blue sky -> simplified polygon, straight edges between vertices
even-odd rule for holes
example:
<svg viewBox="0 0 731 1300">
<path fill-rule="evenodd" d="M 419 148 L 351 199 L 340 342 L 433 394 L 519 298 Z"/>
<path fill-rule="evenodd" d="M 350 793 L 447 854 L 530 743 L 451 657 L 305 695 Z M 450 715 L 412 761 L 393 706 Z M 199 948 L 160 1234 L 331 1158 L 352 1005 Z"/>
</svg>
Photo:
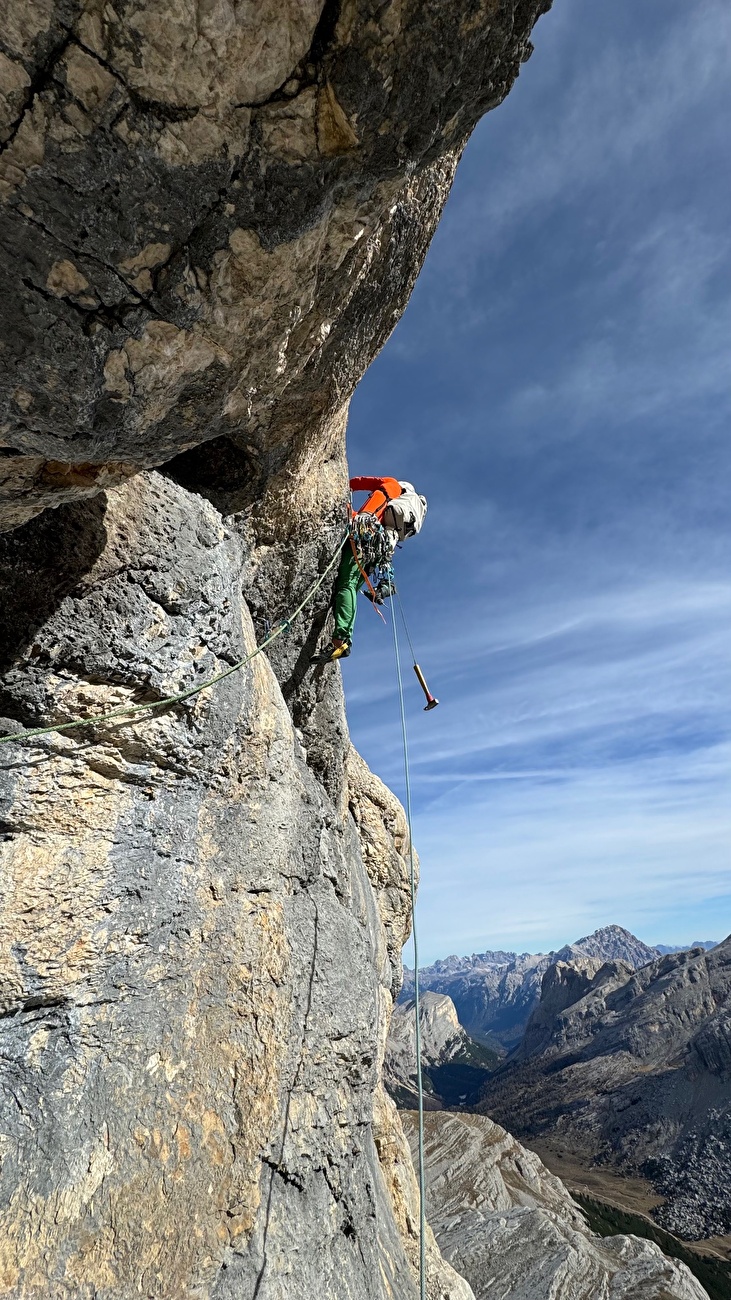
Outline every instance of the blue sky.
<svg viewBox="0 0 731 1300">
<path fill-rule="evenodd" d="M 413 675 L 408 683 L 416 839 L 422 861 L 419 915 L 423 960 L 493 947 L 546 950 L 614 921 L 654 943 L 722 937 L 731 931 L 731 445 L 731 259 L 728 234 L 731 187 L 727 140 L 731 109 L 731 10 L 725 0 L 558 0 L 534 31 L 535 52 L 505 104 L 482 120 L 467 148 L 448 205 L 406 313 L 354 396 L 349 431 L 350 471 L 410 478 L 430 501 L 425 529 L 397 555 L 397 575 L 417 651 L 441 707 L 426 715 Z M 361 599 L 353 655 L 343 666 L 353 739 L 373 768 L 401 795 L 403 784 L 390 634 Z"/>
</svg>

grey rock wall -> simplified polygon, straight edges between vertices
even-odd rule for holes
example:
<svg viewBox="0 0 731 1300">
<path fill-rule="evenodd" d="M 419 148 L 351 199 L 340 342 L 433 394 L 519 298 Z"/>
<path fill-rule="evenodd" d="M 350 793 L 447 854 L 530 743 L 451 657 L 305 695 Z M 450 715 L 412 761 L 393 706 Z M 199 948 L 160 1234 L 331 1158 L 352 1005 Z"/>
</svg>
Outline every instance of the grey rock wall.
<svg viewBox="0 0 731 1300">
<path fill-rule="evenodd" d="M 2 1143 L 0 1273 L 4 1295 L 114 1300 L 124 1297 L 349 1297 L 414 1296 L 415 1226 L 401 1203 L 414 1195 L 413 1172 L 399 1180 L 379 1159 L 377 1146 L 400 1141 L 378 1087 L 385 1035 L 407 926 L 404 814 L 375 777 L 359 785 L 356 761 L 343 807 L 332 801 L 311 769 L 268 660 L 261 655 L 245 669 L 182 705 L 129 722 L 62 733 L 0 749 L 2 844 L 0 1083 Z M 241 539 L 208 503 L 153 472 L 97 498 L 45 514 L 3 539 L 4 608 L 24 604 L 26 621 L 5 624 L 4 729 L 94 714 L 132 700 L 159 698 L 229 666 L 254 646 L 253 627 L 240 591 L 245 558 Z M 432 1296 L 468 1300 L 469 1292 L 432 1249 Z M 326 669 L 332 696 L 340 694 L 338 670 Z M 360 839 L 348 805 L 360 809 Z"/>
</svg>

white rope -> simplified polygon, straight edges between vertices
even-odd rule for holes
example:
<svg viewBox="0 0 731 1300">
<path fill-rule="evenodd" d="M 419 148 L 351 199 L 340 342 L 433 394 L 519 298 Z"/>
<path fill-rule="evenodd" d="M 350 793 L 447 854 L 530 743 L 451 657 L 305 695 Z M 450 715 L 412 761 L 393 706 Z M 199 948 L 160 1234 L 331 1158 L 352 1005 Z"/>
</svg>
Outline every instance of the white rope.
<svg viewBox="0 0 731 1300">
<path fill-rule="evenodd" d="M 402 732 L 407 821 L 409 837 L 409 860 L 411 911 L 414 966 L 415 1037 L 418 1104 L 418 1171 L 419 1193 L 419 1292 L 420 1300 L 426 1300 L 426 1246 L 425 1191 L 424 1119 L 420 1010 L 419 962 L 416 917 L 416 892 L 409 756 L 403 685 L 395 610 L 392 603 L 391 615 L 398 686 Z"/>
</svg>

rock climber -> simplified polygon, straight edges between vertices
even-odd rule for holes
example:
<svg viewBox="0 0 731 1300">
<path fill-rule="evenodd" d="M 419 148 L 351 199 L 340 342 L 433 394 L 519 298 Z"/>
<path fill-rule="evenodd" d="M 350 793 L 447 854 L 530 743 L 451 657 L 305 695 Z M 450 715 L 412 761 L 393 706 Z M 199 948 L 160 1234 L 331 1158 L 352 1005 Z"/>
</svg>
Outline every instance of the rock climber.
<svg viewBox="0 0 731 1300">
<path fill-rule="evenodd" d="M 426 498 L 417 494 L 412 484 L 387 477 L 357 477 L 350 480 L 350 493 L 365 491 L 371 493 L 356 514 L 352 514 L 349 534 L 344 543 L 333 596 L 335 624 L 331 643 L 322 653 L 313 657 L 312 663 L 326 663 L 348 656 L 350 652 L 356 615 L 357 595 L 363 585 L 367 584 L 366 596 L 378 605 L 395 591 L 391 561 L 398 543 L 420 532 L 427 510 Z"/>
</svg>

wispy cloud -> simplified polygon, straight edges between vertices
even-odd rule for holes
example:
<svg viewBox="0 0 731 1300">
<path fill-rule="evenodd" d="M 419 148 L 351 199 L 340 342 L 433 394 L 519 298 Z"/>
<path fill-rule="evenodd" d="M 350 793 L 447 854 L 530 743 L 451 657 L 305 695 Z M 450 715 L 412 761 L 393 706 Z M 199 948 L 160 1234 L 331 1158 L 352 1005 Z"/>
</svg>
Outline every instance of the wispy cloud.
<svg viewBox="0 0 731 1300">
<path fill-rule="evenodd" d="M 415 770 L 441 774 L 446 782 L 453 779 L 452 767 L 479 761 L 482 766 L 534 767 L 537 755 L 550 765 L 605 762 L 607 755 L 664 743 L 670 748 L 692 748 L 696 737 L 701 745 L 731 723 L 731 704 L 725 702 L 731 682 L 728 649 L 731 632 L 731 584 L 645 586 L 557 604 L 536 604 L 498 617 L 487 608 L 456 648 L 450 638 L 434 638 L 421 647 L 436 681 L 442 680 L 448 693 L 441 712 L 429 720 L 428 745 L 414 750 Z M 383 733 L 381 703 L 392 697 L 393 681 L 378 661 L 377 676 L 365 662 L 348 667 L 349 702 L 361 745 L 371 754 L 378 754 Z M 399 763 L 397 755 L 377 760 L 389 778 L 398 779 Z"/>
<path fill-rule="evenodd" d="M 447 266 L 459 274 L 462 290 L 469 295 L 469 274 L 475 262 L 499 258 L 519 222 L 537 213 L 546 216 L 553 206 L 582 203 L 585 190 L 625 182 L 612 193 L 615 207 L 632 200 L 638 183 L 637 165 L 656 174 L 677 147 L 677 136 L 687 130 L 688 119 L 700 112 L 704 129 L 707 125 L 707 100 L 724 85 L 731 60 L 731 12 L 721 0 L 708 0 L 681 9 L 675 5 L 671 22 L 656 28 L 656 44 L 650 49 L 640 23 L 634 35 L 604 21 L 610 40 L 600 53 L 593 47 L 590 57 L 581 59 L 572 38 L 584 20 L 580 10 L 584 0 L 565 0 L 560 11 L 541 21 L 535 35 L 536 55 L 504 106 L 482 122 L 469 165 L 476 170 L 482 160 L 482 141 L 495 140 L 492 172 L 484 185 L 466 185 L 455 190 L 449 224 L 437 237 L 430 274 L 437 275 Z M 521 112 L 524 83 L 536 79 L 531 115 Z"/>
<path fill-rule="evenodd" d="M 595 298 L 613 309 L 595 323 L 593 333 L 556 373 L 516 388 L 506 403 L 506 413 L 514 423 L 531 432 L 524 449 L 533 452 L 537 438 L 573 437 L 578 430 L 611 412 L 613 419 L 638 423 L 682 406 L 690 413 L 710 399 L 721 399 L 727 411 L 731 391 L 730 378 L 731 299 L 718 295 L 718 277 L 727 274 L 728 253 L 691 213 L 664 219 L 644 231 L 635 244 L 624 248 L 620 262 L 607 272 L 599 289 L 596 276 L 591 283 Z"/>
<path fill-rule="evenodd" d="M 524 782 L 494 781 L 486 792 L 461 789 L 451 794 L 449 823 L 440 808 L 424 810 L 419 819 L 419 840 L 426 871 L 420 902 L 422 926 L 432 953 L 480 950 L 490 946 L 556 946 L 612 919 L 629 926 L 651 941 L 688 941 L 697 927 L 725 932 L 731 928 L 731 889 L 729 885 L 729 779 L 731 748 L 728 743 L 684 758 L 681 781 L 677 762 L 663 755 L 590 770 L 580 768 Z"/>
</svg>

